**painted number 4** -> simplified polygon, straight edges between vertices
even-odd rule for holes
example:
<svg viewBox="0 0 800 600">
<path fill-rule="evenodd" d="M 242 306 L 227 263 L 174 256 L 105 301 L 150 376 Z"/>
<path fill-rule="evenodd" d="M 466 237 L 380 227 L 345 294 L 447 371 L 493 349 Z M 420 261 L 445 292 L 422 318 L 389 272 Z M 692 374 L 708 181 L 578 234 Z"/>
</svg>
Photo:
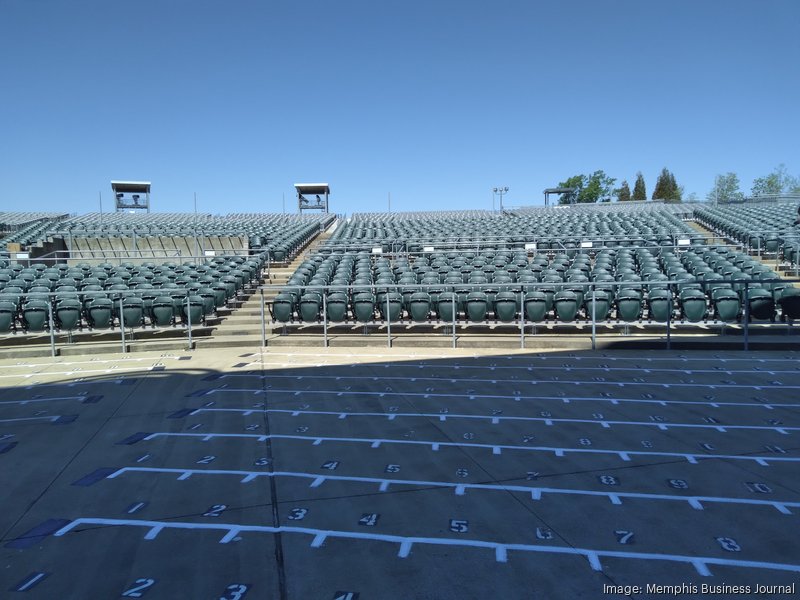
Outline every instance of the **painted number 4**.
<svg viewBox="0 0 800 600">
<path fill-rule="evenodd" d="M 373 513 L 364 513 L 358 522 L 360 525 L 369 526 L 374 526 L 376 525 L 380 515 Z"/>
</svg>

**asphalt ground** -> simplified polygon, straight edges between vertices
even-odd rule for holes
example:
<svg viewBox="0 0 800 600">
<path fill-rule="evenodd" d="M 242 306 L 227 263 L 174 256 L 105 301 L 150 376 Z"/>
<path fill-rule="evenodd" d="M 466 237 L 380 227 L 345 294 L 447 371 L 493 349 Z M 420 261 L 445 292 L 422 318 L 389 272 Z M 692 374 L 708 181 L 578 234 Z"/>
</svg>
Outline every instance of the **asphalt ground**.
<svg viewBox="0 0 800 600">
<path fill-rule="evenodd" d="M 237 350 L 4 361 L 0 365 L 0 533 L 0 598 L 334 599 L 621 598 L 624 586 L 641 586 L 631 598 L 665 597 L 647 585 L 684 586 L 678 597 L 704 597 L 704 586 L 794 586 L 800 578 L 800 363 L 796 352 L 560 352 L 445 350 L 282 349 L 266 352 Z M 742 598 L 725 587 L 714 598 Z"/>
</svg>

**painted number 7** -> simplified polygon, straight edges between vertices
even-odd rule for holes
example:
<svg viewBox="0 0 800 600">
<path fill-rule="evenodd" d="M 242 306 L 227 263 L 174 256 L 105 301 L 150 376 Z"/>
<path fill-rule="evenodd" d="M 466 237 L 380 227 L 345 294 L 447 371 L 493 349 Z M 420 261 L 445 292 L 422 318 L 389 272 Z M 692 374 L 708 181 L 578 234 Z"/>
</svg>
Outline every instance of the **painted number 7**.
<svg viewBox="0 0 800 600">
<path fill-rule="evenodd" d="M 617 530 L 614 532 L 617 537 L 618 543 L 623 544 L 632 544 L 633 540 L 634 532 L 630 531 L 622 530 Z"/>
</svg>

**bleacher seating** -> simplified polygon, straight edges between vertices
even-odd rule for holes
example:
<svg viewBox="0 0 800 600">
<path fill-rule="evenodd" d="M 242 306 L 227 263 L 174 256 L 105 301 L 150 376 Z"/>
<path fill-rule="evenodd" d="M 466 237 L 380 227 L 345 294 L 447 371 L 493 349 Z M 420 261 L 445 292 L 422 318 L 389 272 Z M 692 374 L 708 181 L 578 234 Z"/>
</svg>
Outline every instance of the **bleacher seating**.
<svg viewBox="0 0 800 600">
<path fill-rule="evenodd" d="M 124 262 L 117 265 L 108 263 L 97 265 L 60 263 L 56 264 L 34 263 L 28 266 L 0 259 L 0 333 L 18 332 L 41 332 L 49 327 L 51 310 L 55 329 L 61 331 L 71 331 L 85 328 L 104 329 L 125 325 L 126 329 L 144 327 L 166 327 L 178 323 L 200 325 L 219 308 L 225 306 L 244 288 L 259 280 L 267 259 L 264 253 L 250 256 L 218 256 L 198 264 L 191 262 L 180 264 L 174 262 L 133 264 Z"/>
</svg>

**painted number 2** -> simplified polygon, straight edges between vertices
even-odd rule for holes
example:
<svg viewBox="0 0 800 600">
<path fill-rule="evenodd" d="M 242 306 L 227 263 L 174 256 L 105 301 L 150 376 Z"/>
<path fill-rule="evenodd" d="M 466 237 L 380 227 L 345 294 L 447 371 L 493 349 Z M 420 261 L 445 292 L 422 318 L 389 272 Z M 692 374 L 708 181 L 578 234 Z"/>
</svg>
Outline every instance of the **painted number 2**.
<svg viewBox="0 0 800 600">
<path fill-rule="evenodd" d="M 227 505 L 221 504 L 215 504 L 210 507 L 202 516 L 209 517 L 217 517 L 221 516 L 222 512 L 227 508 Z"/>
<path fill-rule="evenodd" d="M 145 591 L 146 590 L 154 585 L 156 581 L 150 578 L 140 578 L 135 580 L 134 586 L 122 593 L 122 597 L 127 597 L 138 598 L 142 597 Z"/>
</svg>

